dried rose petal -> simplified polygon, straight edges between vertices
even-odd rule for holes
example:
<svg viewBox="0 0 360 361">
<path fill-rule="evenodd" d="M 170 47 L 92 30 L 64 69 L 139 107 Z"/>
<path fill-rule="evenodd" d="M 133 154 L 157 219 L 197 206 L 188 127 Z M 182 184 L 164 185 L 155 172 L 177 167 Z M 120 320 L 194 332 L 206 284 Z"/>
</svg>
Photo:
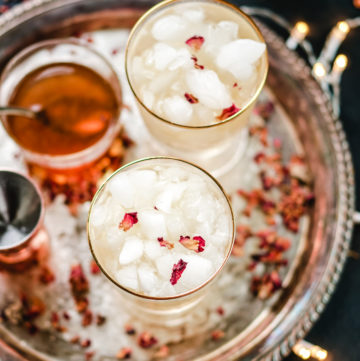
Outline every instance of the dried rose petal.
<svg viewBox="0 0 360 361">
<path fill-rule="evenodd" d="M 120 224 L 119 225 L 119 229 L 121 229 L 125 231 L 127 231 L 131 228 L 132 228 L 134 224 L 138 223 L 137 212 L 134 212 L 130 213 L 125 213 L 124 217 Z"/>
<path fill-rule="evenodd" d="M 136 330 L 135 329 L 132 325 L 128 324 L 127 323 L 124 327 L 125 331 L 128 335 L 134 335 L 136 334 Z"/>
<path fill-rule="evenodd" d="M 95 355 L 95 351 L 89 351 L 85 352 L 85 359 L 86 361 L 90 361 L 93 357 Z"/>
<path fill-rule="evenodd" d="M 98 314 L 96 317 L 96 325 L 99 326 L 103 325 L 106 321 L 106 317 Z"/>
<path fill-rule="evenodd" d="M 94 275 L 99 274 L 101 271 L 99 267 L 95 261 L 96 260 L 91 260 L 90 267 L 90 272 Z"/>
<path fill-rule="evenodd" d="M 219 119 L 218 120 L 222 121 L 232 116 L 238 112 L 239 112 L 241 108 L 235 107 L 237 106 L 233 103 L 230 107 L 223 109 L 221 114 L 215 118 Z"/>
<path fill-rule="evenodd" d="M 40 272 L 39 279 L 41 283 L 46 285 L 51 283 L 55 280 L 55 276 L 51 269 L 47 266 L 42 266 Z"/>
<path fill-rule="evenodd" d="M 224 331 L 220 330 L 216 330 L 212 332 L 211 335 L 212 340 L 215 340 L 216 341 L 223 338 L 225 335 Z"/>
<path fill-rule="evenodd" d="M 251 136 L 258 135 L 260 140 L 263 145 L 263 146 L 267 147 L 268 145 L 268 139 L 267 141 L 268 134 L 268 130 L 266 127 L 262 126 L 254 126 L 249 128 L 249 133 Z"/>
<path fill-rule="evenodd" d="M 200 36 L 194 36 L 190 38 L 184 42 L 193 49 L 195 50 L 199 50 L 203 44 L 205 40 L 204 37 Z"/>
<path fill-rule="evenodd" d="M 273 113 L 275 108 L 273 102 L 269 101 L 265 101 L 267 102 L 258 103 L 254 108 L 254 113 L 260 116 L 265 120 L 268 120 Z"/>
<path fill-rule="evenodd" d="M 251 285 L 251 290 L 254 295 L 261 299 L 266 299 L 270 297 L 273 293 L 282 287 L 282 283 L 280 278 L 278 272 L 274 270 L 270 273 L 267 273 L 261 277 L 257 276 L 253 277 Z"/>
<path fill-rule="evenodd" d="M 167 247 L 165 248 L 170 249 L 174 248 L 174 244 L 169 242 L 163 239 L 165 238 L 161 237 L 158 237 L 157 239 L 161 247 Z"/>
<path fill-rule="evenodd" d="M 244 248 L 245 243 L 246 239 L 252 236 L 252 233 L 248 225 L 238 225 L 236 228 L 236 236 L 234 244 L 232 251 L 232 255 L 236 257 L 238 257 L 243 256 L 244 252 L 243 248 Z"/>
<path fill-rule="evenodd" d="M 193 60 L 194 64 L 194 66 L 196 69 L 203 70 L 204 68 L 204 66 L 199 64 L 198 65 L 198 61 L 197 57 L 193 56 L 192 55 L 191 60 Z"/>
<path fill-rule="evenodd" d="M 191 94 L 187 93 L 184 94 L 184 95 L 187 101 L 191 104 L 195 104 L 199 102 L 197 98 Z"/>
<path fill-rule="evenodd" d="M 153 345 L 157 344 L 158 340 L 150 333 L 145 331 L 139 335 L 138 342 L 139 346 L 146 349 L 152 347 Z"/>
<path fill-rule="evenodd" d="M 82 320 L 82 326 L 85 327 L 89 326 L 92 322 L 93 318 L 93 313 L 88 309 L 84 312 Z"/>
<path fill-rule="evenodd" d="M 57 312 L 52 312 L 51 317 L 51 324 L 54 329 L 55 330 L 62 333 L 62 332 L 66 332 L 68 330 L 65 327 L 60 324 L 60 318 Z"/>
<path fill-rule="evenodd" d="M 157 358 L 163 358 L 169 356 L 170 352 L 170 350 L 168 346 L 164 345 L 162 346 L 154 353 L 154 357 Z"/>
<path fill-rule="evenodd" d="M 223 307 L 222 306 L 218 306 L 220 307 L 217 307 L 216 312 L 221 316 L 223 316 L 225 313 L 225 311 Z"/>
<path fill-rule="evenodd" d="M 88 299 L 85 297 L 76 297 L 75 300 L 76 304 L 76 308 L 78 312 L 78 313 L 82 313 L 86 311 L 88 307 L 89 303 Z"/>
<path fill-rule="evenodd" d="M 120 360 L 129 359 L 131 357 L 132 353 L 132 349 L 128 347 L 125 347 L 123 348 L 117 352 L 116 357 L 116 359 Z"/>
<path fill-rule="evenodd" d="M 68 312 L 64 311 L 63 314 L 63 318 L 66 320 L 70 320 L 71 318 L 71 317 Z"/>
<path fill-rule="evenodd" d="M 203 252 L 204 250 L 205 244 L 205 240 L 200 236 L 196 236 L 192 238 L 191 238 L 188 236 L 180 236 L 179 242 L 185 247 L 188 249 L 195 251 L 196 253 Z"/>
<path fill-rule="evenodd" d="M 172 270 L 172 274 L 170 279 L 170 283 L 173 285 L 175 285 L 180 278 L 187 265 L 187 262 L 184 262 L 181 258 L 176 265 L 175 263 Z"/>
<path fill-rule="evenodd" d="M 76 336 L 73 336 L 70 340 L 71 343 L 74 344 L 78 344 L 80 342 L 80 338 L 77 334 Z"/>
<path fill-rule="evenodd" d="M 88 292 L 89 288 L 89 284 L 85 275 L 81 264 L 78 264 L 73 266 L 72 265 L 69 280 L 73 294 L 77 295 L 82 294 Z"/>
<path fill-rule="evenodd" d="M 86 339 L 80 342 L 80 346 L 83 348 L 87 348 L 91 346 L 91 341 L 90 339 Z"/>
</svg>

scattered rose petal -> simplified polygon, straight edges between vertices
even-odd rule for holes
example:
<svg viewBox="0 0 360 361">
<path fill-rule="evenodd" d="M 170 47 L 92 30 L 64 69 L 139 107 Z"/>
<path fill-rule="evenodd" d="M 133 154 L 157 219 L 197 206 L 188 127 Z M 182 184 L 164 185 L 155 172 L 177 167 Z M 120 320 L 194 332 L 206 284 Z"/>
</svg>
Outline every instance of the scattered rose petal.
<svg viewBox="0 0 360 361">
<path fill-rule="evenodd" d="M 86 361 L 90 361 L 93 357 L 95 355 L 95 351 L 89 351 L 85 352 L 85 359 Z"/>
<path fill-rule="evenodd" d="M 224 308 L 222 306 L 218 306 L 220 307 L 217 307 L 216 312 L 221 316 L 223 316 L 225 313 Z"/>
<path fill-rule="evenodd" d="M 145 349 L 150 348 L 154 345 L 157 344 L 158 340 L 150 333 L 145 331 L 140 334 L 138 339 L 138 343 L 140 347 L 145 348 Z"/>
<path fill-rule="evenodd" d="M 216 341 L 222 339 L 225 335 L 224 331 L 220 330 L 216 330 L 212 332 L 211 335 L 212 340 Z"/>
<path fill-rule="evenodd" d="M 196 236 L 191 238 L 188 236 L 180 236 L 179 242 L 185 247 L 190 250 L 192 250 L 196 252 L 196 253 L 203 252 L 205 247 L 205 240 L 200 236 Z"/>
<path fill-rule="evenodd" d="M 187 101 L 192 104 L 195 104 L 199 102 L 197 98 L 191 94 L 187 93 L 184 94 L 184 95 Z"/>
<path fill-rule="evenodd" d="M 70 340 L 71 343 L 74 344 L 78 344 L 80 342 L 80 338 L 77 334 L 76 336 L 73 336 Z"/>
<path fill-rule="evenodd" d="M 106 321 L 106 317 L 99 314 L 96 317 L 96 325 L 99 326 L 103 325 Z"/>
<path fill-rule="evenodd" d="M 264 126 L 254 126 L 249 128 L 249 134 L 252 136 L 257 135 L 263 145 L 263 146 L 267 147 L 268 145 L 268 141 L 267 139 L 268 135 L 268 131 L 266 127 Z"/>
<path fill-rule="evenodd" d="M 264 119 L 264 120 L 268 120 L 273 113 L 275 108 L 274 105 L 275 104 L 271 101 L 266 101 L 264 102 L 258 103 L 254 108 L 254 113 L 258 115 Z"/>
<path fill-rule="evenodd" d="M 157 358 L 163 358 L 169 356 L 170 350 L 168 346 L 164 345 L 162 346 L 154 353 L 154 357 Z"/>
<path fill-rule="evenodd" d="M 165 248 L 170 249 L 174 248 L 174 244 L 169 242 L 163 239 L 165 238 L 161 237 L 158 237 L 157 239 L 161 247 L 167 247 Z"/>
<path fill-rule="evenodd" d="M 51 269 L 47 266 L 43 266 L 40 270 L 39 280 L 41 283 L 46 285 L 51 283 L 55 280 L 55 276 Z"/>
<path fill-rule="evenodd" d="M 51 317 L 51 324 L 55 331 L 62 333 L 62 332 L 66 332 L 68 330 L 65 327 L 60 324 L 60 318 L 57 312 L 52 312 Z"/>
<path fill-rule="evenodd" d="M 244 248 L 245 242 L 248 238 L 252 236 L 252 233 L 249 226 L 245 225 L 238 225 L 236 228 L 236 235 L 234 245 L 232 251 L 232 255 L 236 257 L 240 257 L 244 255 Z"/>
<path fill-rule="evenodd" d="M 128 347 L 125 347 L 123 348 L 117 352 L 116 357 L 116 359 L 121 360 L 127 359 L 131 358 L 132 353 L 132 349 Z"/>
<path fill-rule="evenodd" d="M 91 346 L 91 341 L 90 339 L 86 339 L 80 342 L 80 346 L 83 348 L 87 348 Z"/>
<path fill-rule="evenodd" d="M 127 231 L 131 228 L 132 228 L 134 224 L 138 223 L 137 212 L 134 212 L 130 213 L 125 213 L 124 217 L 120 224 L 119 225 L 119 229 L 121 229 L 125 231 Z"/>
<path fill-rule="evenodd" d="M 82 326 L 85 327 L 89 326 L 92 322 L 93 318 L 93 313 L 88 309 L 84 312 L 82 320 Z"/>
<path fill-rule="evenodd" d="M 68 321 L 69 319 L 70 321 L 71 317 L 68 312 L 64 311 L 63 314 L 63 318 Z"/>
<path fill-rule="evenodd" d="M 78 264 L 71 267 L 71 271 L 69 279 L 70 285 L 71 285 L 72 293 L 76 295 L 86 293 L 89 291 L 89 284 L 85 275 L 81 264 Z"/>
<path fill-rule="evenodd" d="M 218 116 L 216 116 L 217 119 L 221 121 L 222 121 L 232 116 L 238 112 L 239 112 L 241 108 L 236 107 L 235 103 L 234 105 L 233 103 L 230 107 L 223 109 L 221 114 Z"/>
<path fill-rule="evenodd" d="M 91 260 L 90 267 L 90 272 L 94 275 L 99 274 L 101 271 L 99 267 L 95 261 L 96 260 Z"/>
<path fill-rule="evenodd" d="M 262 277 L 258 276 L 254 276 L 252 280 L 251 289 L 252 293 L 260 299 L 266 299 L 270 297 L 274 292 L 282 287 L 282 283 L 280 278 L 278 272 L 274 270 L 270 273 L 265 273 Z"/>
<path fill-rule="evenodd" d="M 200 50 L 200 49 L 203 44 L 205 40 L 204 37 L 200 36 L 194 36 L 190 38 L 184 42 L 193 49 L 196 50 Z"/>
<path fill-rule="evenodd" d="M 132 325 L 128 324 L 125 324 L 124 328 L 126 333 L 129 335 L 134 335 L 136 334 L 136 330 L 135 329 Z"/>
</svg>

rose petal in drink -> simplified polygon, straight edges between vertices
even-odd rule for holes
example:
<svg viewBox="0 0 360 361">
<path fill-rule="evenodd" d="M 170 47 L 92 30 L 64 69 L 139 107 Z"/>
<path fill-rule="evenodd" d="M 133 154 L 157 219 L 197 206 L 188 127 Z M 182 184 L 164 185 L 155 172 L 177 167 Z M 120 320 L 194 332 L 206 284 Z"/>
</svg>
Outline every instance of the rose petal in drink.
<svg viewBox="0 0 360 361">
<path fill-rule="evenodd" d="M 166 224 L 165 222 L 164 215 L 160 211 L 153 209 L 155 210 L 146 210 L 138 212 L 139 226 L 140 226 L 143 234 L 150 240 L 157 240 L 158 237 L 162 237 L 166 238 L 167 236 Z"/>
<path fill-rule="evenodd" d="M 134 265 L 130 265 L 120 269 L 120 270 L 115 273 L 115 277 L 119 284 L 127 288 L 130 288 L 136 290 L 138 289 L 138 284 L 137 267 Z"/>
<path fill-rule="evenodd" d="M 197 99 L 198 97 L 199 102 L 212 109 L 223 109 L 228 107 L 232 104 L 232 100 L 228 90 L 225 86 L 220 80 L 218 76 L 214 71 L 205 69 L 203 70 L 192 69 L 186 73 L 186 83 L 189 89 L 189 93 L 193 94 Z M 191 107 L 190 103 L 187 105 Z"/>
<path fill-rule="evenodd" d="M 117 176 L 112 178 L 109 182 L 107 187 L 111 194 L 115 202 L 119 202 L 124 208 L 132 208 L 134 201 L 134 188 L 127 175 L 125 174 L 118 174 Z"/>
<path fill-rule="evenodd" d="M 154 55 L 154 64 L 156 69 L 158 70 L 162 70 L 166 69 L 171 62 L 177 57 L 177 50 L 172 47 L 164 43 L 156 43 L 153 48 L 154 50 L 153 57 Z"/>
<path fill-rule="evenodd" d="M 237 78 L 246 79 L 245 76 L 249 77 L 249 67 L 253 65 L 263 54 L 265 51 L 266 47 L 264 43 L 256 41 L 249 39 L 238 39 L 222 46 L 219 50 L 218 54 L 216 58 L 216 63 L 218 67 L 222 69 L 227 70 L 233 74 Z"/>
<path fill-rule="evenodd" d="M 162 108 L 166 119 L 172 122 L 180 124 L 186 124 L 190 122 L 193 113 L 193 109 L 191 105 L 187 102 L 185 98 L 175 95 L 176 96 L 166 98 L 164 99 Z"/>
<path fill-rule="evenodd" d="M 214 271 L 214 267 L 212 263 L 209 259 L 205 259 L 205 258 L 198 255 L 187 255 L 183 257 L 183 261 L 187 262 L 187 266 L 178 282 L 187 289 L 191 289 L 198 286 L 206 281 L 210 278 Z"/>
<path fill-rule="evenodd" d="M 135 261 L 141 257 L 143 253 L 144 246 L 142 240 L 136 237 L 132 236 L 126 238 L 123 247 L 119 256 L 119 263 L 122 265 L 126 265 Z"/>
<path fill-rule="evenodd" d="M 181 39 L 183 35 L 183 33 L 186 28 L 186 23 L 182 17 L 175 15 L 168 15 L 162 17 L 155 22 L 151 30 L 151 33 L 154 38 L 159 41 L 175 41 Z"/>
<path fill-rule="evenodd" d="M 170 279 L 170 283 L 173 285 L 175 285 L 181 277 L 182 274 L 186 268 L 187 264 L 187 262 L 186 262 L 181 259 L 177 262 L 177 263 L 173 265 L 171 278 Z"/>
</svg>

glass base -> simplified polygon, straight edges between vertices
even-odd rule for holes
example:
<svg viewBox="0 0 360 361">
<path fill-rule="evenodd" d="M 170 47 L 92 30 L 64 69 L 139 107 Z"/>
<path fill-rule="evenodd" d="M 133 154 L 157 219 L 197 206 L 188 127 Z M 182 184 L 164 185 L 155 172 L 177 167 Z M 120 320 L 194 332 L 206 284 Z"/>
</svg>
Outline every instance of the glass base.
<svg viewBox="0 0 360 361">
<path fill-rule="evenodd" d="M 207 171 L 217 179 L 224 177 L 234 169 L 238 165 L 245 153 L 249 142 L 248 128 L 244 128 L 234 137 L 218 147 L 201 151 L 194 152 L 193 150 L 185 151 L 176 149 L 163 144 L 153 137 L 151 137 L 149 152 L 155 155 L 163 155 L 170 156 L 186 160 L 199 166 Z"/>
</svg>

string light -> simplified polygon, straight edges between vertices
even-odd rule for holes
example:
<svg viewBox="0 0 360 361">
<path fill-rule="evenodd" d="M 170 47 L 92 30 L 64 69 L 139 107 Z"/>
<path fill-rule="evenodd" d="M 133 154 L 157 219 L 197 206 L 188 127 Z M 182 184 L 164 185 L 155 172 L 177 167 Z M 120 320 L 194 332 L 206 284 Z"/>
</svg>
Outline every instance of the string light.
<svg viewBox="0 0 360 361">
<path fill-rule="evenodd" d="M 299 357 L 304 360 L 308 360 L 311 357 L 319 361 L 323 361 L 327 359 L 328 354 L 327 351 L 316 345 L 314 345 L 306 341 L 302 340 L 303 341 L 299 341 L 293 348 L 292 351 Z"/>
<path fill-rule="evenodd" d="M 296 23 L 294 27 L 291 31 L 290 36 L 287 40 L 286 42 L 286 46 L 290 49 L 295 50 L 299 43 L 303 41 L 308 34 L 309 32 L 309 28 L 308 24 L 302 21 L 300 21 Z"/>
<path fill-rule="evenodd" d="M 325 67 L 321 62 L 318 62 L 314 64 L 313 69 L 313 73 L 316 78 L 320 80 L 320 79 L 324 79 L 327 74 L 327 71 Z"/>
</svg>

